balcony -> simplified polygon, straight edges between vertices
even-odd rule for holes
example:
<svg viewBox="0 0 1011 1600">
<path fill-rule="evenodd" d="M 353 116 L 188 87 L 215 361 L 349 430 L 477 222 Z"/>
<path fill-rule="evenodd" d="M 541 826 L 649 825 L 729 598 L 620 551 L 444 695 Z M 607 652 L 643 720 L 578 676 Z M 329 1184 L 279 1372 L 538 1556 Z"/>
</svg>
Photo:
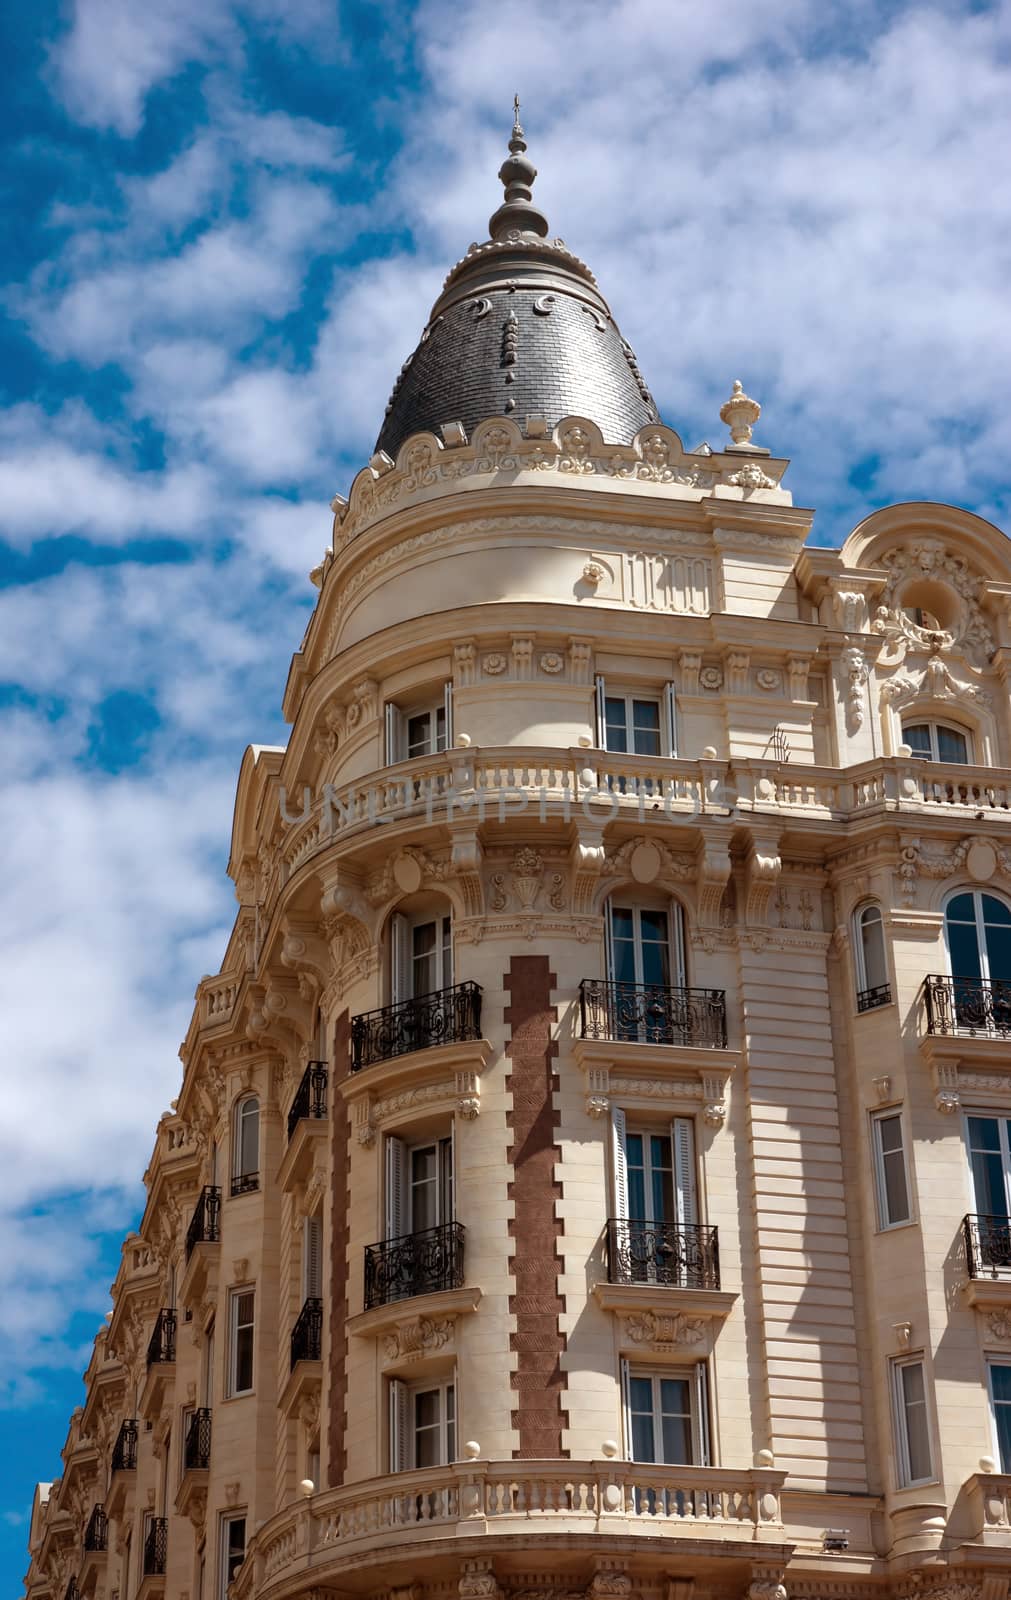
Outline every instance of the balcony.
<svg viewBox="0 0 1011 1600">
<path fill-rule="evenodd" d="M 128 1419 L 123 1421 L 115 1442 L 111 1459 L 111 1471 L 135 1470 L 137 1463 L 138 1425 L 137 1419 Z"/>
<path fill-rule="evenodd" d="M 184 1467 L 186 1471 L 208 1469 L 210 1464 L 211 1438 L 211 1410 L 205 1406 L 196 1409 L 191 1417 L 184 1444 Z"/>
<path fill-rule="evenodd" d="M 163 1308 L 159 1311 L 147 1350 L 147 1366 L 174 1363 L 176 1358 L 176 1338 L 177 1320 L 175 1310 L 171 1308 Z"/>
<path fill-rule="evenodd" d="M 240 1195 L 259 1191 L 259 1172 L 249 1172 L 251 1173 L 234 1174 L 231 1180 L 230 1194 L 233 1198 Z"/>
<path fill-rule="evenodd" d="M 437 1046 L 480 1039 L 482 989 L 478 984 L 468 981 L 411 1000 L 353 1017 L 351 1026 L 352 1072 L 357 1072 L 376 1063 Z"/>
<path fill-rule="evenodd" d="M 613 1218 L 608 1221 L 607 1267 L 609 1283 L 621 1285 L 652 1285 L 663 1287 L 720 1290 L 718 1232 L 716 1228 L 667 1222 L 656 1223 Z"/>
<path fill-rule="evenodd" d="M 144 1578 L 164 1576 L 166 1571 L 168 1535 L 168 1521 L 166 1517 L 155 1517 L 150 1520 L 143 1546 L 142 1570 Z"/>
<path fill-rule="evenodd" d="M 187 1263 L 196 1247 L 199 1243 L 218 1243 L 220 1239 L 220 1226 L 221 1192 L 220 1186 L 204 1186 L 198 1200 L 187 1231 L 185 1252 Z"/>
<path fill-rule="evenodd" d="M 327 1116 L 327 1089 L 328 1083 L 327 1064 L 322 1061 L 310 1061 L 307 1065 L 289 1110 L 287 1125 L 287 1135 L 289 1144 L 301 1119 L 325 1120 Z"/>
<path fill-rule="evenodd" d="M 321 1361 L 323 1306 L 322 1298 L 309 1297 L 305 1302 L 292 1329 L 290 1355 L 290 1366 L 292 1372 L 299 1361 Z"/>
<path fill-rule="evenodd" d="M 580 984 L 580 1031 L 583 1039 L 659 1045 L 673 1045 L 721 1050 L 727 1047 L 725 991 L 637 984 L 596 979 L 583 979 Z"/>
<path fill-rule="evenodd" d="M 857 1013 L 864 1013 L 892 1003 L 892 995 L 890 985 L 885 984 L 857 992 Z"/>
<path fill-rule="evenodd" d="M 381 1242 L 365 1248 L 365 1310 L 409 1298 L 462 1287 L 464 1279 L 464 1226 L 458 1223 L 446 1223 L 431 1229 Z"/>
<path fill-rule="evenodd" d="M 928 975 L 924 981 L 924 995 L 927 1018 L 927 1030 L 929 1035 L 1006 1040 L 1011 1034 L 1011 983 L 943 975 Z"/>
<path fill-rule="evenodd" d="M 106 1552 L 108 1547 L 108 1519 L 102 1504 L 96 1504 L 93 1508 L 86 1529 L 84 1539 L 84 1551 L 89 1552 Z"/>
</svg>

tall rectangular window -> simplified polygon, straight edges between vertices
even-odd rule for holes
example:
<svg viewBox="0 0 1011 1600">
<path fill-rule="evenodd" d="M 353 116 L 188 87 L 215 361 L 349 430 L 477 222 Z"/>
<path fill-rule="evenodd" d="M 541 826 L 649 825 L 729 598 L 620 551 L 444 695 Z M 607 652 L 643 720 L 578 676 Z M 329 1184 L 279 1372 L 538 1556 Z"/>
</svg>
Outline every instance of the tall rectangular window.
<svg viewBox="0 0 1011 1600">
<path fill-rule="evenodd" d="M 404 1471 L 448 1464 L 456 1458 L 455 1386 L 453 1382 L 409 1386 L 397 1379 L 390 1382 L 390 1471 Z"/>
<path fill-rule="evenodd" d="M 677 754 L 677 727 L 676 698 L 673 683 L 665 684 L 662 694 L 623 692 L 608 688 L 603 677 L 598 675 L 595 681 L 596 731 L 597 747 L 614 753 L 670 757 Z"/>
<path fill-rule="evenodd" d="M 899 1487 L 905 1487 L 933 1480 L 934 1475 L 925 1370 L 921 1357 L 892 1362 L 892 1371 L 896 1422 Z"/>
<path fill-rule="evenodd" d="M 994 1430 L 1001 1473 L 1011 1473 L 1011 1363 L 992 1361 L 988 1365 L 988 1373 Z"/>
<path fill-rule="evenodd" d="M 872 1117 L 872 1131 L 879 1225 L 883 1229 L 907 1222 L 911 1219 L 908 1178 L 903 1140 L 901 1115 L 897 1112 L 883 1112 Z"/>
<path fill-rule="evenodd" d="M 622 1377 L 627 1450 L 631 1460 L 666 1465 L 709 1465 L 708 1406 L 705 1363 L 699 1363 L 679 1371 L 636 1369 L 623 1362 Z"/>
<path fill-rule="evenodd" d="M 253 1289 L 240 1289 L 231 1291 L 229 1302 L 230 1321 L 229 1334 L 229 1395 L 236 1395 L 251 1392 L 253 1387 L 254 1318 L 255 1298 Z"/>
<path fill-rule="evenodd" d="M 239 1516 L 231 1516 L 223 1518 L 221 1524 L 221 1551 L 219 1600 L 226 1600 L 228 1586 L 232 1582 L 244 1559 L 246 1538 L 246 1519 L 244 1514 Z"/>
</svg>

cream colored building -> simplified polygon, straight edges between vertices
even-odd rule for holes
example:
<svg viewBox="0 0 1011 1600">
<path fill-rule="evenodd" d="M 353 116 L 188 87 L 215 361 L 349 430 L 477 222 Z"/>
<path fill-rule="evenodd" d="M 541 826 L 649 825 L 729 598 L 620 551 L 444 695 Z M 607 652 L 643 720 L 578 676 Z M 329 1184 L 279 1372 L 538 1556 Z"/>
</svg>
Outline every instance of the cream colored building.
<svg viewBox="0 0 1011 1600">
<path fill-rule="evenodd" d="M 287 748 L 249 747 L 240 772 L 229 865 L 240 910 L 219 974 L 199 984 L 178 1099 L 157 1126 L 141 1230 L 129 1237 L 54 1484 L 39 1487 L 31 1528 L 30 1600 L 242 1600 L 382 1595 L 414 1600 L 689 1600 L 703 1597 L 1005 1600 L 1011 1569 L 1011 654 L 1011 545 L 987 522 L 946 505 L 903 504 L 874 513 L 835 550 L 808 543 L 813 513 L 793 506 L 783 461 L 752 438 L 759 407 L 734 385 L 723 445 L 691 450 L 664 424 L 592 278 L 535 209 L 522 131 L 515 129 L 490 238 L 457 263 L 393 395 L 375 454 L 334 508 L 333 543 L 313 577 L 320 594 L 286 686 Z"/>
</svg>

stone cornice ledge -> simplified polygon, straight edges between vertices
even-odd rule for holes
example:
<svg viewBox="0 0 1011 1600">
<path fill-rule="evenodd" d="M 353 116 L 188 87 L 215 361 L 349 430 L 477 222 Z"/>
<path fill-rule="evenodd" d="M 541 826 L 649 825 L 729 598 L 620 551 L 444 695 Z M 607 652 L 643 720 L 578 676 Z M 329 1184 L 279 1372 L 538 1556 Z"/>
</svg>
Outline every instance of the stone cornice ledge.
<svg viewBox="0 0 1011 1600">
<path fill-rule="evenodd" d="M 715 1127 L 722 1125 L 726 1115 L 726 1084 L 742 1065 L 741 1051 L 683 1045 L 667 1045 L 575 1038 L 571 1044 L 575 1061 L 586 1078 L 586 1111 L 592 1118 L 607 1115 L 612 1096 L 624 1103 L 652 1099 L 702 1101 L 705 1121 Z"/>
<path fill-rule="evenodd" d="M 428 1321 L 434 1324 L 476 1311 L 482 1297 L 482 1289 L 475 1285 L 468 1285 L 458 1289 L 444 1290 L 400 1300 L 368 1309 L 347 1319 L 346 1328 L 348 1333 L 357 1337 L 378 1339 L 394 1333 L 400 1324 Z"/>
<path fill-rule="evenodd" d="M 600 1280 L 593 1287 L 593 1294 L 602 1309 L 640 1317 L 651 1314 L 657 1318 L 681 1317 L 686 1319 L 704 1318 L 724 1320 L 740 1297 L 736 1291 L 713 1290 L 651 1284 L 616 1284 Z"/>
</svg>

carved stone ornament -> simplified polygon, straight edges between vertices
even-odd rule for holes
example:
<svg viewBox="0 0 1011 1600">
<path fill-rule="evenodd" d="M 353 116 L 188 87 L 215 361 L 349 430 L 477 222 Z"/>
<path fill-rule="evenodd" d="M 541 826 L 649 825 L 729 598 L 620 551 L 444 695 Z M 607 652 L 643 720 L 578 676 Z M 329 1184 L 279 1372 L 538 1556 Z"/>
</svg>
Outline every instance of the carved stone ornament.
<svg viewBox="0 0 1011 1600">
<path fill-rule="evenodd" d="M 604 1568 L 595 1573 L 586 1591 L 587 1600 L 623 1600 L 630 1595 L 632 1586 L 630 1576 L 622 1570 Z"/>
<path fill-rule="evenodd" d="M 692 1319 L 679 1312 L 658 1314 L 648 1310 L 638 1314 L 624 1318 L 625 1331 L 630 1341 L 637 1344 L 648 1344 L 657 1349 L 697 1344 L 703 1341 L 706 1335 L 707 1327 L 705 1319 Z"/>
<path fill-rule="evenodd" d="M 461 1600 L 497 1600 L 501 1593 L 491 1562 L 486 1560 L 464 1560 L 461 1564 L 461 1574 L 458 1584 L 458 1592 Z"/>
<path fill-rule="evenodd" d="M 864 688 L 869 676 L 868 665 L 862 651 L 856 647 L 849 647 L 843 651 L 840 659 L 844 680 L 844 691 L 847 725 L 851 732 L 857 732 L 862 726 L 865 719 L 865 693 Z"/>
<path fill-rule="evenodd" d="M 1011 1310 L 1002 1309 L 988 1311 L 986 1319 L 989 1336 L 1001 1342 L 1011 1341 Z"/>
<path fill-rule="evenodd" d="M 908 702 L 924 699 L 944 701 L 967 701 L 988 708 L 992 705 L 992 697 L 975 684 L 958 681 L 936 653 L 930 656 L 922 671 L 917 674 L 899 672 L 882 684 L 880 695 L 882 703 L 900 706 Z"/>
<path fill-rule="evenodd" d="M 385 1338 L 385 1351 L 388 1360 L 414 1361 L 441 1349 L 452 1339 L 454 1331 L 454 1319 L 447 1318 L 436 1320 L 425 1316 L 403 1319 Z"/>
<path fill-rule="evenodd" d="M 973 574 L 966 560 L 960 555 L 948 549 L 942 541 L 925 539 L 891 551 L 881 558 L 880 565 L 890 573 L 871 630 L 885 636 L 891 646 L 899 645 L 903 654 L 907 647 L 945 651 L 958 644 L 978 665 L 988 661 L 995 651 L 995 641 L 980 604 L 985 588 L 984 580 Z M 925 580 L 955 591 L 957 616 L 949 629 L 924 627 L 917 624 L 903 605 L 904 591 Z"/>
</svg>

